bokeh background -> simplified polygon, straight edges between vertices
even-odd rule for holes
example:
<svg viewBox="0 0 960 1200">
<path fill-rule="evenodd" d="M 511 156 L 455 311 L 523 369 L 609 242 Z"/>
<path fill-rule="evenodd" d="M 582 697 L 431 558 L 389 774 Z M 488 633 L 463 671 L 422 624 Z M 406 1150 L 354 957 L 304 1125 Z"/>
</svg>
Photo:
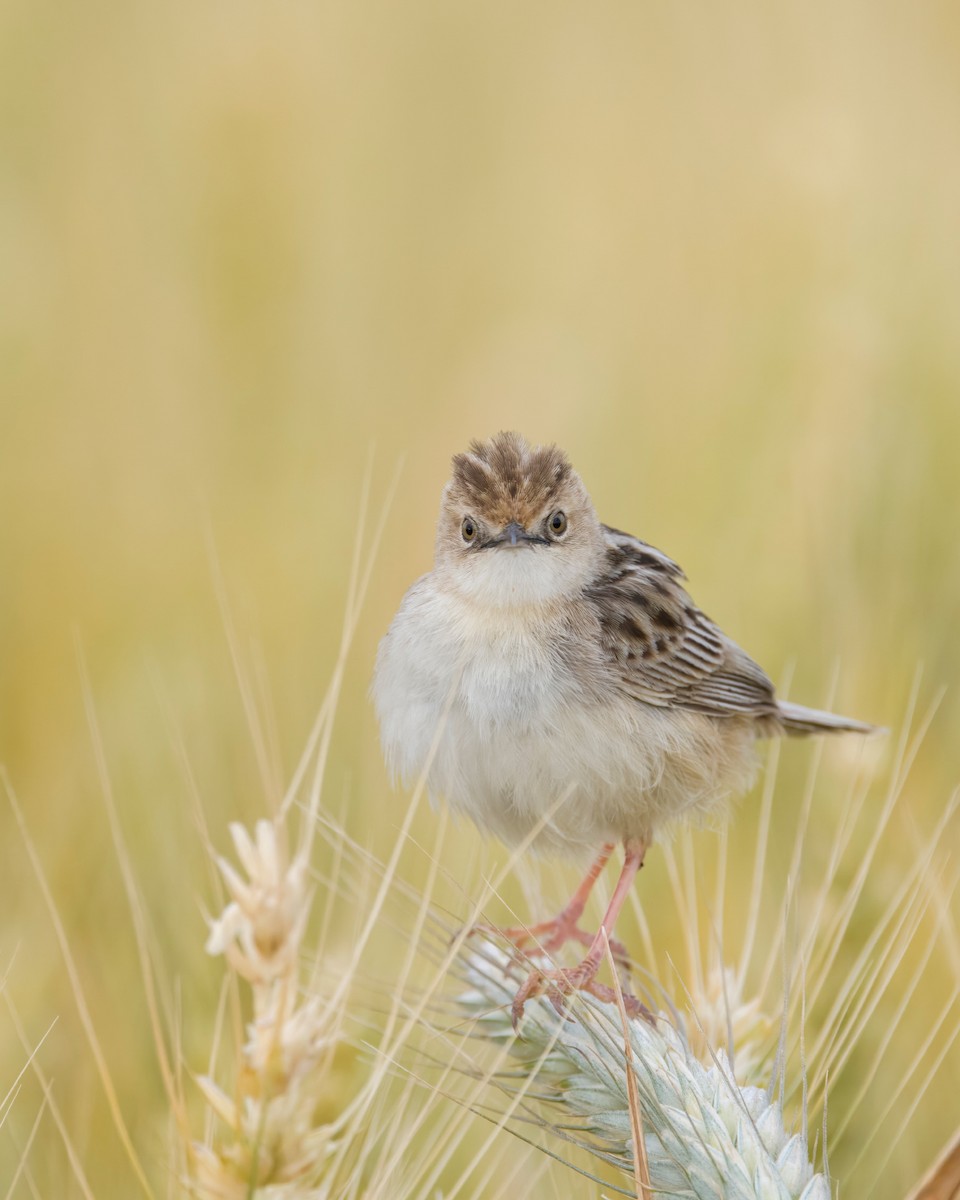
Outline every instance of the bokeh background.
<svg viewBox="0 0 960 1200">
<path fill-rule="evenodd" d="M 185 1049 L 200 1055 L 209 1029 L 190 1024 L 216 994 L 217 975 L 203 955 L 204 854 L 192 819 L 184 756 L 219 844 L 229 819 L 254 819 L 289 778 L 334 665 L 365 470 L 371 455 L 374 512 L 403 464 L 345 683 L 327 784 L 351 831 L 385 854 L 404 807 L 385 779 L 366 693 L 376 645 L 406 586 L 430 566 L 436 505 L 451 453 L 504 426 L 567 448 L 605 519 L 663 547 L 686 567 L 697 601 L 799 698 L 840 708 L 899 729 L 919 666 L 921 707 L 949 687 L 912 772 L 903 830 L 931 830 L 959 778 L 960 548 L 960 10 L 945 3 L 560 4 L 347 3 L 337 0 L 61 4 L 3 0 L 0 32 L 0 751 L 52 882 L 133 1131 L 158 1179 L 163 1177 L 163 1103 L 140 994 L 139 972 L 86 719 L 77 649 L 82 646 L 124 829 L 161 953 L 185 994 Z M 52 930 L 8 810 L 0 812 L 0 970 L 34 1041 L 57 1018 L 43 1057 L 100 1196 L 130 1195 Z M 957 1122 L 954 1050 L 899 1149 L 881 1195 L 900 1196 Z M 268 721 L 266 758 L 254 752 L 230 658 L 210 549 Z M 69 1195 L 70 1172 L 53 1125 L 45 1119 L 30 1159 L 41 1195 Z M 918 1040 L 958 979 L 944 950 L 942 968 L 905 1017 Z M 15 1162 L 37 1110 L 23 1102 L 0 1131 L 5 1162 Z M 0 1091 L 13 1081 L 25 1054 L 3 1020 Z M 892 857 L 874 884 L 879 905 L 905 867 Z M 786 748 L 784 778 L 803 777 L 808 748 Z M 450 854 L 469 863 L 477 835 L 457 829 Z M 745 838 L 756 819 L 756 795 L 739 807 Z M 891 1062 L 891 1079 L 910 1057 L 909 1036 Z M 882 1080 L 861 1117 L 883 1106 Z"/>
</svg>

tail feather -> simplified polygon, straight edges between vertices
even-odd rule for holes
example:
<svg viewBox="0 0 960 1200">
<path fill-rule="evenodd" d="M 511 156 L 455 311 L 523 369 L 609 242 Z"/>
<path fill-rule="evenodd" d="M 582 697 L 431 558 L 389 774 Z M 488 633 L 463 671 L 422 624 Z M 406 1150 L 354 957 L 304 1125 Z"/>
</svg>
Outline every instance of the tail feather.
<svg viewBox="0 0 960 1200">
<path fill-rule="evenodd" d="M 781 700 L 778 705 L 778 715 L 784 732 L 790 735 L 807 735 L 811 734 L 852 732 L 866 735 L 886 733 L 883 728 L 831 713 L 806 707 Z"/>
</svg>

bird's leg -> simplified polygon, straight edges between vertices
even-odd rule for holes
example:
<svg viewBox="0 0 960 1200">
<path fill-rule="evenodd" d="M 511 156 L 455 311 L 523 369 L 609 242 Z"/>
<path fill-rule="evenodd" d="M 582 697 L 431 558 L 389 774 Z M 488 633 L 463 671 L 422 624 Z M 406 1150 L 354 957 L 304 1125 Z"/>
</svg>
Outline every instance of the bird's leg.
<svg viewBox="0 0 960 1200">
<path fill-rule="evenodd" d="M 648 842 L 647 838 L 636 838 L 625 841 L 624 865 L 598 932 L 591 941 L 587 955 L 577 967 L 571 969 L 533 970 L 517 993 L 512 1006 L 512 1016 L 514 1028 L 518 1026 L 527 1000 L 548 989 L 553 1006 L 563 1014 L 563 997 L 577 990 L 587 991 L 605 1001 L 613 1001 L 616 997 L 613 989 L 596 982 L 596 977 L 605 952 L 605 948 L 633 881 L 643 862 Z M 624 1002 L 629 1014 L 650 1017 L 648 1010 L 636 997 L 624 995 Z"/>
<path fill-rule="evenodd" d="M 615 848 L 614 843 L 605 843 L 569 902 L 555 918 L 529 926 L 520 926 L 501 928 L 481 925 L 474 928 L 494 932 L 510 941 L 520 950 L 532 943 L 544 951 L 553 953 L 569 941 L 576 940 L 589 947 L 594 943 L 594 935 L 578 927 L 578 922 L 584 911 L 593 888 Z M 616 941 L 611 941 L 611 949 L 618 960 L 627 961 L 628 956 L 624 947 Z"/>
<path fill-rule="evenodd" d="M 545 951 L 556 950 L 572 938 L 585 939 L 585 945 L 592 941 L 592 936 L 577 928 L 577 924 L 583 913 L 593 888 L 614 850 L 614 844 L 608 842 L 603 847 L 571 899 L 556 917 L 530 926 L 520 926 L 500 931 L 519 946 L 535 940 Z"/>
<path fill-rule="evenodd" d="M 546 951 L 552 951 L 558 949 L 569 940 L 574 939 L 589 942 L 591 936 L 578 928 L 578 922 L 584 911 L 593 887 L 605 867 L 615 848 L 613 843 L 605 843 L 584 877 L 570 901 L 555 918 L 537 925 L 530 931 Z"/>
</svg>

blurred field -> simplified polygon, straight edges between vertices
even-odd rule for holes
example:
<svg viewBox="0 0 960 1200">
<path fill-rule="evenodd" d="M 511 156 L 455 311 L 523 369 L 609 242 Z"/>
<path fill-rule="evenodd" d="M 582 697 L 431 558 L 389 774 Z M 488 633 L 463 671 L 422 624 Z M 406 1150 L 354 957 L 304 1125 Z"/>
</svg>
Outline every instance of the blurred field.
<svg viewBox="0 0 960 1200">
<path fill-rule="evenodd" d="M 405 807 L 385 780 L 366 692 L 375 648 L 407 584 L 430 566 L 435 509 L 451 452 L 504 426 L 567 448 L 604 518 L 661 546 L 685 566 L 695 598 L 798 699 L 839 709 L 899 729 L 919 664 L 921 710 L 947 685 L 867 894 L 879 912 L 960 779 L 960 488 L 960 10 L 945 4 L 536 5 L 163 3 L 69 5 L 6 0 L 0 16 L 0 751 L 53 884 L 126 1114 L 161 1195 L 165 1193 L 165 1109 L 141 996 L 140 974 L 85 716 L 75 642 L 82 644 L 125 834 L 170 986 L 180 989 L 186 1061 L 203 1066 L 219 974 L 203 953 L 207 877 L 184 760 L 220 847 L 230 819 L 254 820 L 287 782 L 333 668 L 366 464 L 373 452 L 372 507 L 378 512 L 398 463 L 403 467 L 346 679 L 325 794 L 355 836 L 385 856 Z M 2 812 L 0 972 L 34 1043 L 56 1019 L 41 1056 L 101 1199 L 132 1195 L 48 919 L 9 812 Z M 959 987 L 956 900 L 933 880 L 950 928 L 832 1165 L 840 1178 L 941 1007 Z M 960 1050 L 953 1046 L 908 1125 L 874 1197 L 900 1197 L 959 1121 Z M 270 725 L 259 763 L 245 720 L 210 561 L 215 543 L 228 605 Z M 28 1159 L 39 1195 L 70 1196 L 73 1182 L 56 1128 L 45 1115 Z M 9 1178 L 40 1105 L 31 1084 L 0 1130 L 0 1179 Z M 781 796 L 798 796 L 812 748 L 791 744 L 781 757 Z M 12 1084 L 26 1053 L 0 1018 L 0 1092 Z M 786 869 L 795 814 L 774 808 L 771 872 Z M 454 874 L 475 862 L 477 835 L 458 828 L 447 843 Z M 730 847 L 749 847 L 759 800 L 741 803 Z M 662 859 L 639 884 L 653 921 Z M 750 871 L 731 872 L 731 905 L 745 904 Z M 437 817 L 422 813 L 414 834 L 429 841 Z M 656 914 L 664 939 L 679 937 L 668 912 Z M 878 1012 L 879 1042 L 896 998 Z"/>
</svg>

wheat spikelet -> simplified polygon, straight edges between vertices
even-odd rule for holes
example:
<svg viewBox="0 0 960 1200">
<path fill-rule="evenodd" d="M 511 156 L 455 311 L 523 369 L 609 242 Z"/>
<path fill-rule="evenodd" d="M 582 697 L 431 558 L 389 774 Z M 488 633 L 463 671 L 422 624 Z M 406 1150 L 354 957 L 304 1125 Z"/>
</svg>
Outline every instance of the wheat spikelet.
<svg viewBox="0 0 960 1200">
<path fill-rule="evenodd" d="M 252 1188 L 267 1189 L 274 1195 L 297 1195 L 315 1184 L 330 1144 L 329 1132 L 314 1119 L 326 1086 L 322 1066 L 336 1040 L 319 997 L 304 995 L 299 975 L 303 939 L 310 910 L 311 890 L 307 885 L 306 862 L 302 856 L 287 857 L 282 825 L 261 819 L 252 838 L 243 826 L 232 823 L 230 830 L 243 875 L 223 858 L 218 863 L 231 900 L 211 926 L 206 950 L 224 956 L 230 969 L 249 986 L 253 1010 L 242 1043 L 237 1047 L 236 1080 L 231 1094 L 208 1074 L 197 1079 L 203 1095 L 223 1130 L 210 1144 L 193 1143 L 188 1156 L 191 1190 L 204 1200 L 226 1200 L 249 1195 Z"/>
<path fill-rule="evenodd" d="M 465 954 L 460 965 L 466 988 L 457 998 L 460 1008 L 474 1017 L 480 1036 L 494 1044 L 506 1046 L 522 1073 L 530 1073 L 539 1106 L 553 1114 L 549 1119 L 569 1139 L 633 1176 L 635 1168 L 635 1130 L 630 1111 L 630 1080 L 635 1080 L 641 1115 L 650 1193 L 717 1200 L 830 1200 L 828 1177 L 814 1173 L 804 1135 L 786 1131 L 781 1103 L 768 1088 L 738 1083 L 725 1050 L 707 1049 L 706 1062 L 699 1059 L 684 1030 L 663 1013 L 654 1026 L 640 1019 L 623 1024 L 617 1006 L 586 994 L 577 996 L 563 1018 L 543 996 L 527 1007 L 518 1038 L 511 1027 L 510 1004 L 523 975 L 515 959 L 491 944 Z M 622 1029 L 629 1030 L 629 1047 L 625 1044 Z M 507 1086 L 517 1087 L 516 1071 Z"/>
</svg>

